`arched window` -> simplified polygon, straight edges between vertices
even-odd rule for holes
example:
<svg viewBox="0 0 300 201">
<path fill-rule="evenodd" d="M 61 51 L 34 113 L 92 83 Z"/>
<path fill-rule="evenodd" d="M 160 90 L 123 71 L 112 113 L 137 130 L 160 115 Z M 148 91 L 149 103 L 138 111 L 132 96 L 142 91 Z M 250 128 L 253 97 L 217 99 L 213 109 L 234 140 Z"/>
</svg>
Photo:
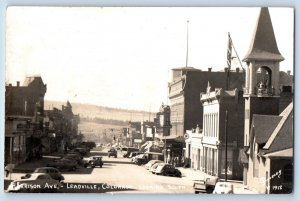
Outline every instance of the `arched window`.
<svg viewBox="0 0 300 201">
<path fill-rule="evenodd" d="M 272 71 L 269 67 L 265 66 L 263 66 L 259 68 L 258 69 L 256 72 L 257 82 L 256 87 L 256 91 L 257 95 L 264 95 L 262 96 L 269 95 L 273 95 L 274 91 L 273 92 L 272 77 Z"/>
</svg>

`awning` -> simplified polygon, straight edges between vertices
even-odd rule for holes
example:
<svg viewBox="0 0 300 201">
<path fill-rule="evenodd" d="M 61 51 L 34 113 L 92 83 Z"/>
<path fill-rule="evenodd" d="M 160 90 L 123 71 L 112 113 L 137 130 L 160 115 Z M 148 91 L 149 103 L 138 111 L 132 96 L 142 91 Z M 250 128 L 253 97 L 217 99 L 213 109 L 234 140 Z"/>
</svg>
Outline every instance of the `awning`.
<svg viewBox="0 0 300 201">
<path fill-rule="evenodd" d="M 159 136 L 159 139 L 163 141 L 167 140 L 168 141 L 172 140 L 180 142 L 185 142 L 185 140 L 183 136 Z"/>
</svg>

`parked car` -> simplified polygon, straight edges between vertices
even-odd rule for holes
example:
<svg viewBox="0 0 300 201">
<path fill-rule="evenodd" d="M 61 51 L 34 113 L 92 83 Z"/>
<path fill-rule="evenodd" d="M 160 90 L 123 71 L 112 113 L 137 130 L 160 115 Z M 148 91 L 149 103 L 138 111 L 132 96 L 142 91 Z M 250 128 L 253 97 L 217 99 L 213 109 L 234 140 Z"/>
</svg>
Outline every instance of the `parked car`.
<svg viewBox="0 0 300 201">
<path fill-rule="evenodd" d="M 213 194 L 233 194 L 233 184 L 228 182 L 217 182 L 213 191 Z"/>
<path fill-rule="evenodd" d="M 163 161 L 157 160 L 150 160 L 150 162 L 149 160 L 147 164 L 145 164 L 145 167 L 148 171 L 151 167 L 152 166 L 157 163 L 163 163 Z"/>
<path fill-rule="evenodd" d="M 68 154 L 63 157 L 65 158 L 74 159 L 76 162 L 77 160 L 77 162 L 79 165 L 82 164 L 82 159 L 84 158 L 77 154 L 72 154 L 68 153 Z"/>
<path fill-rule="evenodd" d="M 117 150 L 113 148 L 111 148 L 108 152 L 108 157 L 114 156 L 113 157 L 117 158 Z"/>
<path fill-rule="evenodd" d="M 134 160 L 134 163 L 138 165 L 142 165 L 147 163 L 148 162 L 148 158 L 146 154 L 139 154 L 141 155 L 137 155 Z"/>
<path fill-rule="evenodd" d="M 74 151 L 77 152 L 82 156 L 88 155 L 86 154 L 90 151 L 89 150 L 88 148 L 78 147 L 79 148 L 75 148 Z"/>
<path fill-rule="evenodd" d="M 81 154 L 76 151 L 70 151 L 70 152 L 65 155 L 67 156 L 71 156 L 75 158 L 76 158 L 76 160 L 84 159 L 83 158 L 83 156 L 79 155 Z"/>
<path fill-rule="evenodd" d="M 160 175 L 168 176 L 172 176 L 181 177 L 182 176 L 181 172 L 172 165 L 170 164 L 161 164 L 163 165 L 158 165 L 158 166 L 155 171 L 155 174 Z"/>
<path fill-rule="evenodd" d="M 135 153 L 133 157 L 131 157 L 131 161 L 134 163 L 136 163 L 136 159 L 138 158 L 142 158 L 145 154 L 141 152 L 132 152 L 131 154 Z"/>
<path fill-rule="evenodd" d="M 127 150 L 125 154 L 123 154 L 123 157 L 128 158 L 132 151 L 133 152 L 137 152 L 140 150 L 138 148 L 132 147 L 127 147 Z"/>
<path fill-rule="evenodd" d="M 36 168 L 33 173 L 45 173 L 51 176 L 51 178 L 59 181 L 63 181 L 64 180 L 64 176 L 62 174 L 57 168 L 51 167 L 39 167 L 41 168 Z M 26 175 L 21 177 L 21 179 L 30 178 L 31 176 L 31 174 L 26 174 Z"/>
<path fill-rule="evenodd" d="M 90 157 L 87 161 L 86 159 L 86 164 L 85 162 L 84 167 L 88 167 L 91 166 L 93 168 L 97 166 L 99 166 L 101 169 L 103 165 L 102 156 L 92 156 L 94 157 Z"/>
<path fill-rule="evenodd" d="M 153 173 L 151 174 L 155 174 L 155 172 L 158 167 L 159 166 L 161 166 L 167 163 L 157 163 L 153 165 L 152 165 L 149 170 L 151 172 Z"/>
<path fill-rule="evenodd" d="M 63 187 L 62 183 L 56 180 L 51 178 L 51 176 L 45 173 L 32 173 L 29 178 L 19 179 L 12 181 L 8 187 L 7 191 L 10 192 L 55 192 L 59 190 L 59 189 Z"/>
<path fill-rule="evenodd" d="M 61 170 L 75 171 L 77 169 L 77 165 L 76 161 L 72 160 L 64 159 L 60 159 L 58 160 L 54 160 L 46 165 L 48 166 L 46 167 L 53 167 L 58 169 Z"/>
<path fill-rule="evenodd" d="M 141 154 L 143 154 L 143 152 L 131 152 L 128 157 L 129 158 L 131 158 Z"/>
<path fill-rule="evenodd" d="M 207 177 L 199 180 L 195 180 L 193 186 L 195 193 L 197 194 L 201 192 L 202 193 L 212 193 L 215 187 L 215 186 L 219 179 L 217 178 L 219 177 Z"/>
</svg>

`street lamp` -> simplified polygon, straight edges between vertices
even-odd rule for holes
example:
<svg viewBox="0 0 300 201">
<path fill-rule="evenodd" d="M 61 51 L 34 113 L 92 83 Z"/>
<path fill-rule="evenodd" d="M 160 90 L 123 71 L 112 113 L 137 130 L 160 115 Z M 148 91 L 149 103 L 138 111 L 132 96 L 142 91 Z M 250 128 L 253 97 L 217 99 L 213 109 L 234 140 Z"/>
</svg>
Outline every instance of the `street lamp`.
<svg viewBox="0 0 300 201">
<path fill-rule="evenodd" d="M 225 183 L 227 180 L 227 173 L 228 169 L 227 165 L 228 167 L 227 158 L 227 130 L 228 116 L 228 112 L 226 109 L 225 118 Z"/>
</svg>

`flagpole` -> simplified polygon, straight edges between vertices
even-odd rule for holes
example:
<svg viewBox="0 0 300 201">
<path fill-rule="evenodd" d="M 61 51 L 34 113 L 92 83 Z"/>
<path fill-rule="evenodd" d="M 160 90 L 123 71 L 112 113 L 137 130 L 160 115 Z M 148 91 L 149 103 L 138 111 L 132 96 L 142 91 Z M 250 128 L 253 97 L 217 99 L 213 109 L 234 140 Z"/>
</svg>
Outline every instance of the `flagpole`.
<svg viewBox="0 0 300 201">
<path fill-rule="evenodd" d="M 186 54 L 186 68 L 188 65 L 188 50 L 189 48 L 188 49 L 189 42 L 188 38 L 189 40 L 188 36 L 189 38 L 189 20 L 187 20 L 187 41 Z"/>
<path fill-rule="evenodd" d="M 228 177 L 227 173 L 228 169 L 228 164 L 227 159 L 228 161 L 227 150 L 227 145 L 228 147 L 227 140 L 227 134 L 228 118 L 228 112 L 226 109 L 225 116 L 225 182 L 227 182 L 227 175 Z"/>
<path fill-rule="evenodd" d="M 232 42 L 232 46 L 235 52 L 239 62 L 243 70 L 245 70 L 238 55 L 237 53 L 234 45 L 232 41 L 231 44 Z M 231 39 L 230 38 L 230 40 L 231 40 Z"/>
<path fill-rule="evenodd" d="M 232 42 L 229 31 L 228 34 L 228 40 L 227 55 L 227 62 L 228 68 L 226 73 L 225 71 L 226 75 L 226 90 L 230 89 L 229 88 L 229 74 L 231 67 L 232 50 Z"/>
<path fill-rule="evenodd" d="M 245 70 L 242 64 L 237 52 L 234 45 L 229 32 L 228 31 L 228 36 L 234 51 L 240 64 L 242 69 Z"/>
</svg>

